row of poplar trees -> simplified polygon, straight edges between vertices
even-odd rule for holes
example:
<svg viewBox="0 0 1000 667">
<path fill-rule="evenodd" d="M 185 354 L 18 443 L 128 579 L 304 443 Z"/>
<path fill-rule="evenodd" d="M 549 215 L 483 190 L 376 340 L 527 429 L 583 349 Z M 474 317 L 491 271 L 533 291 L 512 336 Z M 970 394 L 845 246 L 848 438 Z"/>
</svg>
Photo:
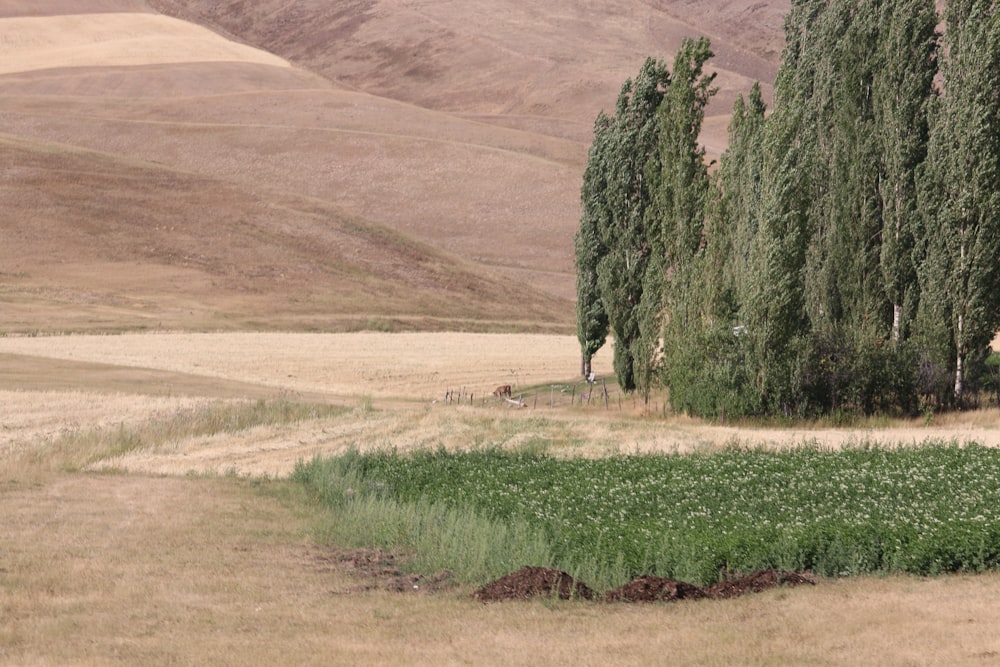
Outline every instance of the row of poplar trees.
<svg viewBox="0 0 1000 667">
<path fill-rule="evenodd" d="M 704 416 L 776 415 L 801 416 L 845 412 L 913 413 L 921 409 L 962 406 L 973 396 L 988 346 L 1000 326 L 1000 1 L 950 0 L 939 17 L 933 0 L 794 0 L 785 23 L 786 44 L 774 89 L 773 107 L 768 113 L 758 85 L 734 104 L 727 148 L 716 168 L 708 166 L 699 139 L 705 108 L 716 91 L 705 67 L 712 55 L 707 39 L 685 40 L 671 69 L 652 58 L 622 88 L 613 115 L 599 114 L 583 182 L 581 225 L 575 239 L 578 297 L 578 332 L 586 375 L 593 355 L 613 335 L 615 372 L 622 388 L 648 397 L 651 389 L 666 385 L 674 409 Z"/>
</svg>

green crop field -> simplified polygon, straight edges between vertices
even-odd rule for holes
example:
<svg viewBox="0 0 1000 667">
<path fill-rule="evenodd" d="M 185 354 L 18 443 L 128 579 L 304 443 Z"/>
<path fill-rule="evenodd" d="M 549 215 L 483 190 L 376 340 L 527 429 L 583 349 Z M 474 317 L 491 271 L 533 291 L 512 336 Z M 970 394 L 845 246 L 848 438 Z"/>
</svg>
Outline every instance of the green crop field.
<svg viewBox="0 0 1000 667">
<path fill-rule="evenodd" d="M 925 574 L 995 569 L 1000 561 L 1000 451 L 976 445 L 929 443 L 903 447 L 859 446 L 837 451 L 808 447 L 775 451 L 734 447 L 705 455 L 634 455 L 595 459 L 560 459 L 538 453 L 499 451 L 348 454 L 299 464 L 294 477 L 314 492 L 336 515 L 337 536 L 354 542 L 415 552 L 419 567 L 449 568 L 467 580 L 484 579 L 527 564 L 561 568 L 600 588 L 618 585 L 639 574 L 655 574 L 707 585 L 730 572 L 745 572 L 766 567 L 809 570 L 831 576 L 886 572 Z"/>
</svg>

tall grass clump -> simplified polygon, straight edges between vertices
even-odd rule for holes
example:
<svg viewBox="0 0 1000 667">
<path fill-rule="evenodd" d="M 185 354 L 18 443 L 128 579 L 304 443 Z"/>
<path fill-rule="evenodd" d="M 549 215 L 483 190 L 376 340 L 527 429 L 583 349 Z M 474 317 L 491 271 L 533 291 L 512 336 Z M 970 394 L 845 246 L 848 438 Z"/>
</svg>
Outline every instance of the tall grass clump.
<svg viewBox="0 0 1000 667">
<path fill-rule="evenodd" d="M 134 451 L 152 449 L 191 438 L 240 433 L 258 427 L 274 426 L 334 416 L 343 412 L 345 408 L 321 404 L 298 403 L 281 399 L 233 402 L 213 402 L 180 410 L 168 416 L 151 418 L 138 424 L 121 423 L 110 427 L 98 427 L 66 432 L 38 451 L 38 455 L 50 458 L 71 470 L 111 458 L 119 457 Z"/>
<path fill-rule="evenodd" d="M 385 483 L 367 477 L 366 457 L 354 451 L 334 458 L 315 458 L 309 462 L 298 461 L 292 476 L 293 480 L 303 485 L 330 513 L 323 529 L 325 539 L 347 546 L 358 547 L 378 546 L 411 554 L 408 565 L 419 571 L 451 570 L 461 582 L 480 582 L 495 578 L 528 564 L 551 562 L 550 548 L 543 533 L 524 520 L 502 521 L 490 518 L 473 507 L 457 505 L 428 497 L 410 501 L 396 498 Z"/>
<path fill-rule="evenodd" d="M 433 567 L 452 569 L 469 581 L 528 564 L 563 569 L 598 588 L 616 586 L 639 574 L 654 574 L 708 585 L 729 573 L 770 567 L 811 570 L 824 575 L 901 572 L 923 574 L 1000 568 L 1000 451 L 979 446 L 927 442 L 922 445 L 887 447 L 864 444 L 838 451 L 806 446 L 779 451 L 734 447 L 718 452 L 689 455 L 631 455 L 592 460 L 553 458 L 542 453 L 487 450 L 466 452 L 426 451 L 404 456 L 395 452 L 353 453 L 332 459 L 317 459 L 297 466 L 294 476 L 336 513 L 338 537 L 348 536 L 352 544 L 373 544 L 433 555 Z"/>
</svg>

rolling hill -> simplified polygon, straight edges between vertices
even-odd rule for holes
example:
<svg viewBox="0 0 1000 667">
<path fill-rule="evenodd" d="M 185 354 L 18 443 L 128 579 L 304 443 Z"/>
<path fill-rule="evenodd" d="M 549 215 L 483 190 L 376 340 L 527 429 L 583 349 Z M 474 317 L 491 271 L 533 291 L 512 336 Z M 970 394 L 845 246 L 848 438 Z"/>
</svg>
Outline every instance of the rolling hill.
<svg viewBox="0 0 1000 667">
<path fill-rule="evenodd" d="M 573 315 L 572 236 L 577 225 L 579 188 L 593 119 L 648 54 L 669 59 L 685 35 L 707 34 L 713 38 L 721 90 L 703 134 L 712 156 L 724 148 L 727 112 L 734 98 L 756 79 L 771 82 L 781 43 L 780 25 L 787 3 L 575 2 L 397 2 L 369 0 L 331 4 L 314 0 L 56 0 L 45 3 L 5 0 L 0 3 L 0 225 L 6 241 L 0 248 L 0 290 L 4 331 L 117 330 L 132 328 L 341 330 L 359 327 L 572 330 Z"/>
</svg>

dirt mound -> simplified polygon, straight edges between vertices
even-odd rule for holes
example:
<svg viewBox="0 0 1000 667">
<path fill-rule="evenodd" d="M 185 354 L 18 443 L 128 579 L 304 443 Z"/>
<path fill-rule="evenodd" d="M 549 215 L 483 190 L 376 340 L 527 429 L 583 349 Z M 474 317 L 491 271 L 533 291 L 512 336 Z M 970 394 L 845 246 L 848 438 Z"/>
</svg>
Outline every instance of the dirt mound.
<svg viewBox="0 0 1000 667">
<path fill-rule="evenodd" d="M 560 599 L 578 598 L 590 600 L 595 597 L 594 592 L 584 584 L 576 581 L 567 573 L 555 569 L 527 566 L 519 570 L 494 581 L 477 590 L 473 595 L 474 598 L 483 602 L 492 602 L 510 600 L 524 600 L 536 597 L 549 597 L 557 594 Z"/>
<path fill-rule="evenodd" d="M 796 586 L 805 584 L 814 585 L 815 581 L 805 575 L 800 573 L 770 569 L 764 569 L 742 577 L 721 581 L 705 589 L 707 596 L 718 599 L 726 599 L 740 596 L 749 593 L 754 593 L 780 586 Z"/>
<path fill-rule="evenodd" d="M 692 584 L 672 579 L 648 575 L 639 577 L 620 587 L 607 592 L 604 599 L 610 602 L 640 602 L 673 601 L 685 599 L 699 599 L 708 596 L 704 590 Z"/>
<path fill-rule="evenodd" d="M 725 580 L 704 588 L 686 582 L 649 575 L 640 576 L 624 585 L 599 596 L 583 583 L 576 581 L 567 573 L 552 569 L 529 566 L 485 585 L 474 593 L 475 598 L 484 602 L 530 599 L 534 597 L 551 596 L 557 588 L 559 599 L 580 598 L 588 600 L 598 599 L 608 602 L 668 602 L 709 598 L 716 599 L 728 599 L 781 586 L 814 585 L 815 581 L 808 574 L 770 569 L 760 570 L 748 575 Z"/>
</svg>

